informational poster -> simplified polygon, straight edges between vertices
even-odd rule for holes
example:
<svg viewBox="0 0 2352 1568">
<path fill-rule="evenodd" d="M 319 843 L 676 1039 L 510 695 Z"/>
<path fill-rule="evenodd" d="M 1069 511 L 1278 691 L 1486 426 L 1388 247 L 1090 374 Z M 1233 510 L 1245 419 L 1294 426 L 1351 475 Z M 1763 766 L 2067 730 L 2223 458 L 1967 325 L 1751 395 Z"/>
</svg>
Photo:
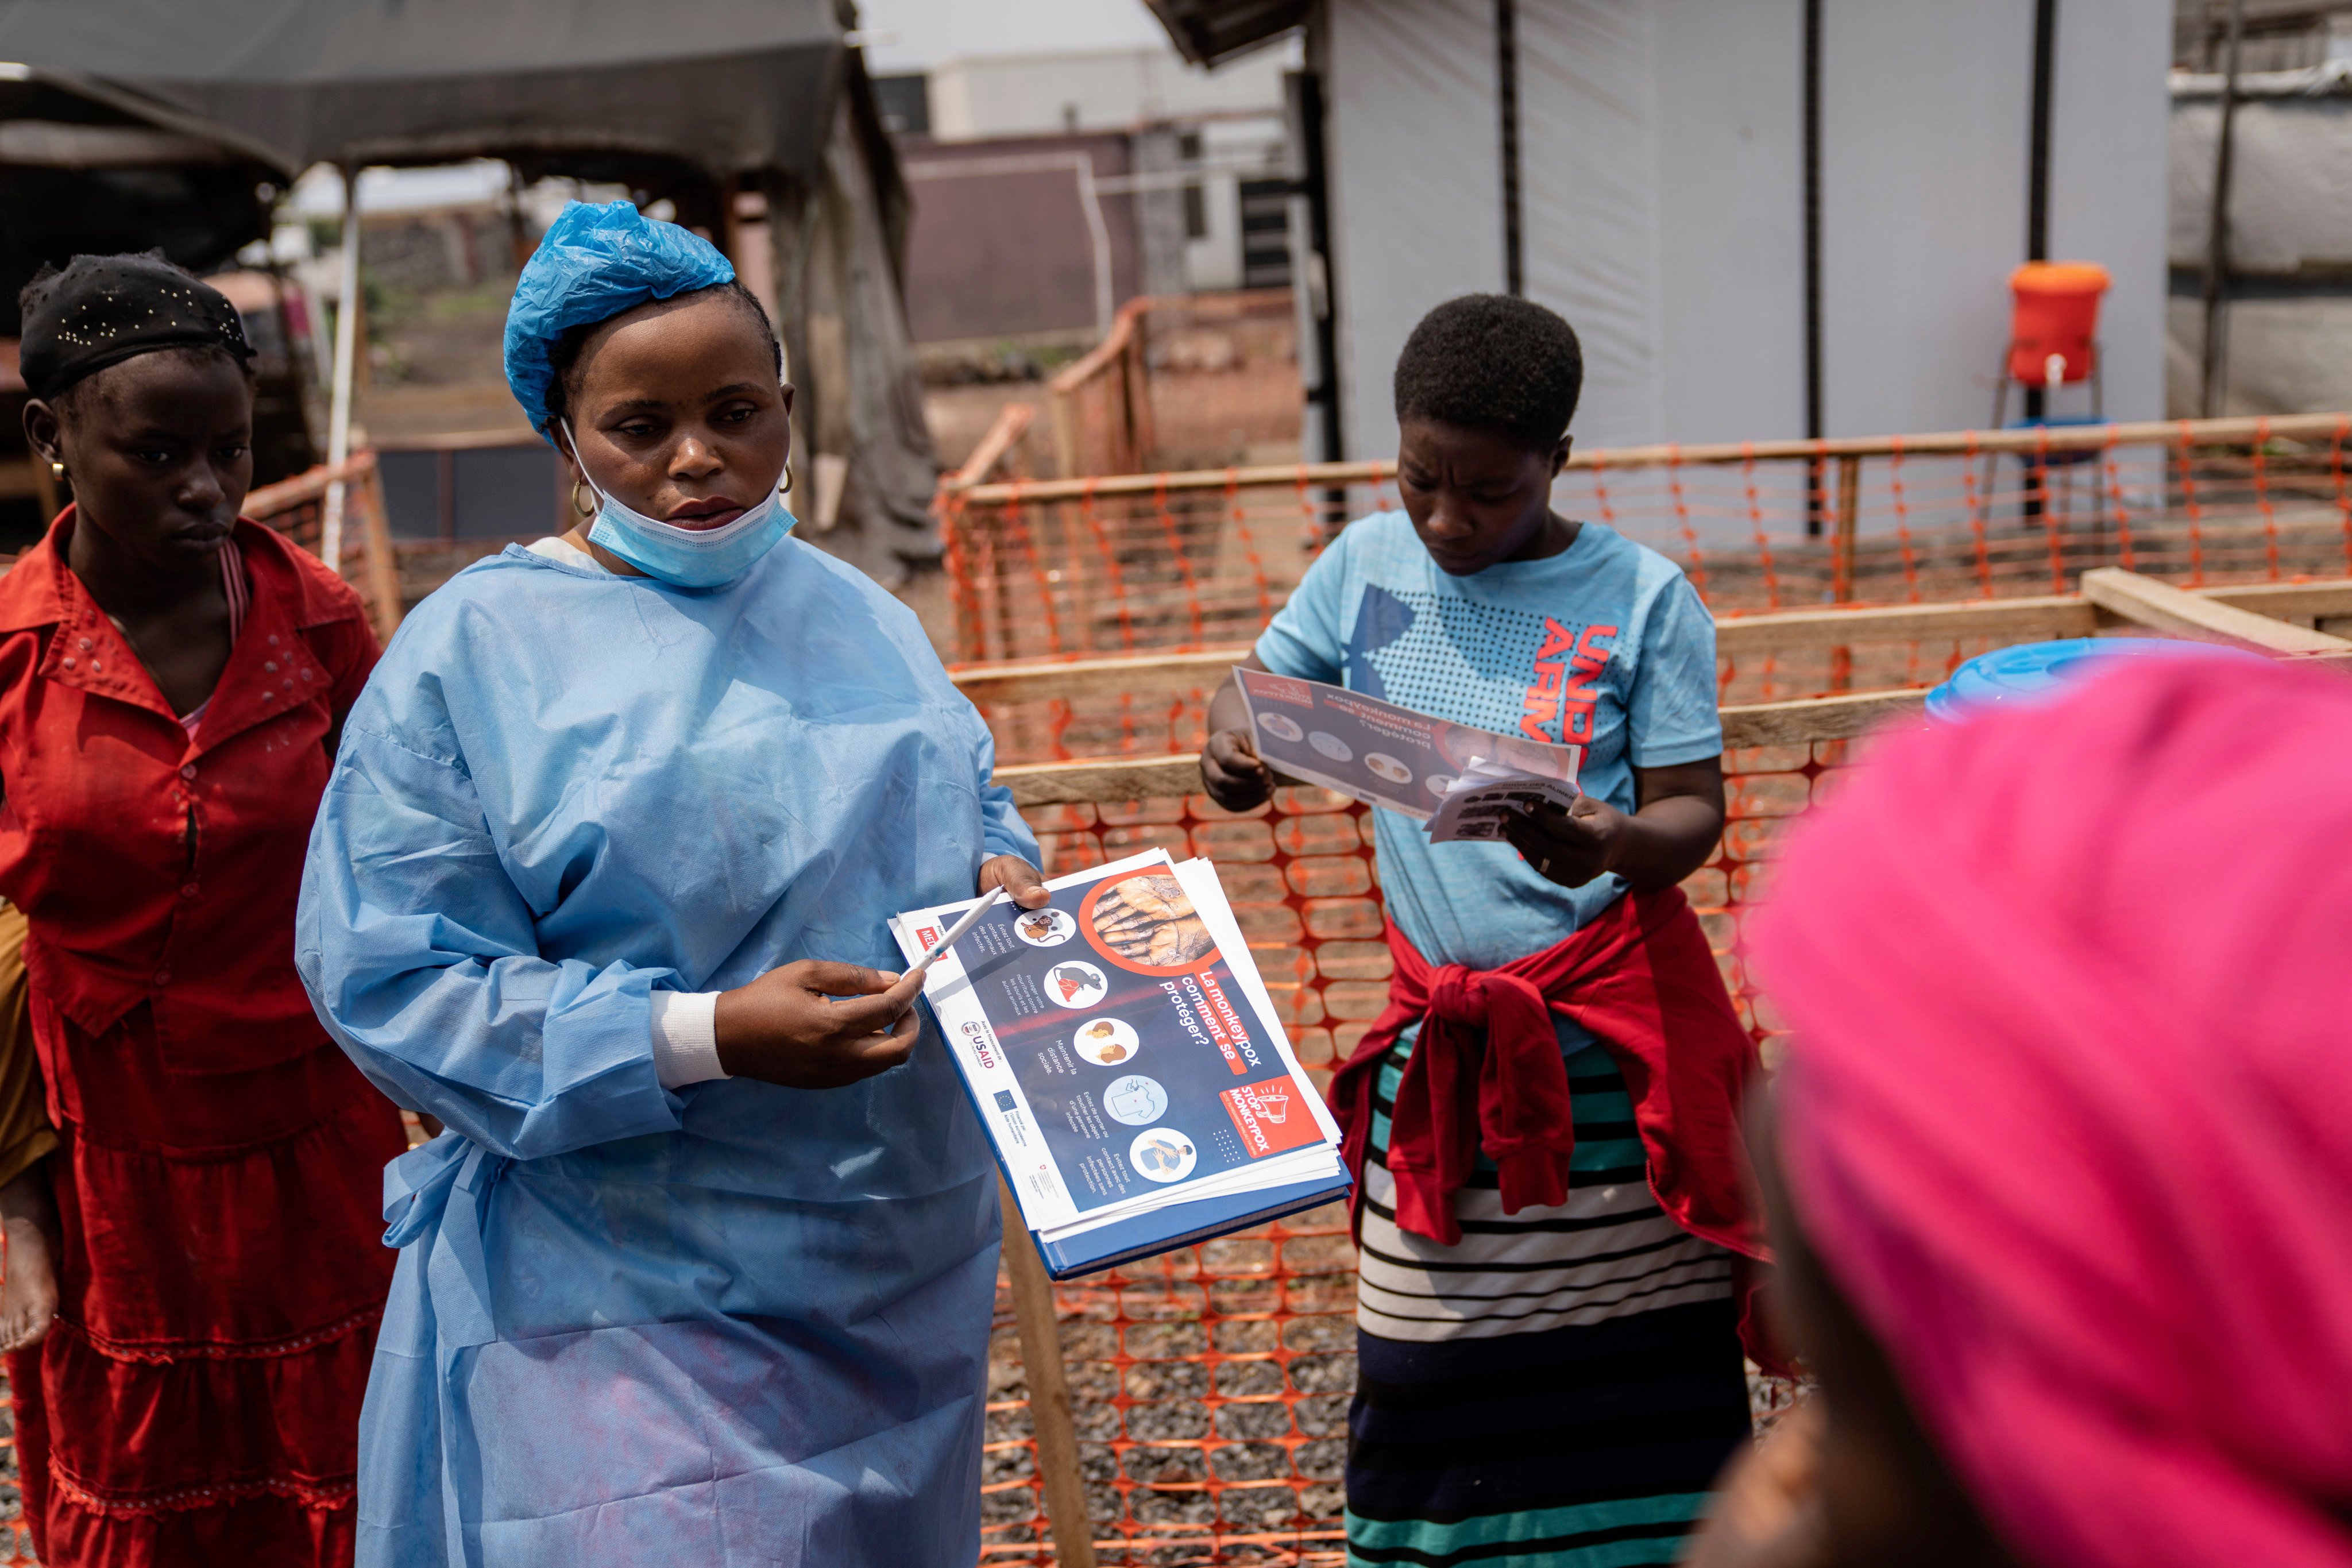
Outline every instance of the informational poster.
<svg viewBox="0 0 2352 1568">
<path fill-rule="evenodd" d="M 1582 747 L 1545 743 L 1464 725 L 1325 683 L 1238 668 L 1234 671 L 1251 716 L 1254 742 L 1262 760 L 1277 772 L 1425 822 L 1466 773 L 1490 779 L 1517 774 L 1574 784 L 1580 768 Z"/>
<path fill-rule="evenodd" d="M 1204 860 L 1177 865 L 1158 852 L 1049 883 L 1053 902 L 1033 911 L 1006 903 L 988 912 L 934 964 L 925 988 L 1033 1229 L 1050 1234 L 1073 1224 L 1141 1212 L 1176 1199 L 1276 1185 L 1334 1169 L 1337 1127 L 1296 1062 L 1212 869 Z M 910 960 L 934 942 L 969 903 L 907 913 L 894 923 Z"/>
</svg>

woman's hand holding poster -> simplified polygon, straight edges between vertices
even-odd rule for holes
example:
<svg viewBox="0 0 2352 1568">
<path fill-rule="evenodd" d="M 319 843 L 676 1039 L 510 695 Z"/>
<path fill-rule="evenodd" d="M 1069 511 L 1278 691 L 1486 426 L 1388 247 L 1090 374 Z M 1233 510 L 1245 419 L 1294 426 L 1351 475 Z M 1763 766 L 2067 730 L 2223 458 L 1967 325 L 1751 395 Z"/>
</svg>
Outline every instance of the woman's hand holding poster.
<svg viewBox="0 0 2352 1568">
<path fill-rule="evenodd" d="M 1298 1066 L 1212 867 L 1203 859 L 1177 864 L 1160 850 L 1047 882 L 1053 901 L 1042 910 L 992 909 L 934 963 L 924 988 L 1029 1226 L 1048 1242 L 1177 1203 L 1257 1191 L 1339 1174 L 1337 1125 Z M 895 934 L 911 961 L 934 942 L 969 902 L 908 912 L 895 921 Z"/>
</svg>

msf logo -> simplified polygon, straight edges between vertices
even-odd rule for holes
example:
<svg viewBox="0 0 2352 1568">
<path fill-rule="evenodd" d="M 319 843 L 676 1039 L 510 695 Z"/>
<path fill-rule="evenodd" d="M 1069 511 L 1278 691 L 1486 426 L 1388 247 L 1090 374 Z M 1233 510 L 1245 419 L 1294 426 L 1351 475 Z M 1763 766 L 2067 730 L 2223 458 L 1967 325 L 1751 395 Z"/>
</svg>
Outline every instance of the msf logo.
<svg viewBox="0 0 2352 1568">
<path fill-rule="evenodd" d="M 1534 680 L 1524 694 L 1521 730 L 1527 737 L 1540 742 L 1586 745 L 1591 743 L 1598 692 L 1594 682 L 1605 668 L 1611 652 L 1601 642 L 1617 637 L 1618 628 L 1612 626 L 1589 625 L 1580 635 L 1571 633 L 1556 619 L 1546 617 L 1544 640 L 1533 661 Z"/>
</svg>

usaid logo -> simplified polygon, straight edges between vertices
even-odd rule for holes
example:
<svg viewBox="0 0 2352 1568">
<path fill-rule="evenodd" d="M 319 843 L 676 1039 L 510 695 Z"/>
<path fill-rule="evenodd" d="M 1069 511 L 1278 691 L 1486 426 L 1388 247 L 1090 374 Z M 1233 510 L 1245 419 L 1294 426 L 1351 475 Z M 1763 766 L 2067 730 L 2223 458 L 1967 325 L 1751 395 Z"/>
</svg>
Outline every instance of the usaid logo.
<svg viewBox="0 0 2352 1568">
<path fill-rule="evenodd" d="M 985 1069 L 994 1071 L 999 1065 L 992 1049 L 993 1042 L 984 1023 L 978 1020 L 969 1020 L 961 1025 L 960 1030 L 971 1043 L 977 1061 Z"/>
</svg>

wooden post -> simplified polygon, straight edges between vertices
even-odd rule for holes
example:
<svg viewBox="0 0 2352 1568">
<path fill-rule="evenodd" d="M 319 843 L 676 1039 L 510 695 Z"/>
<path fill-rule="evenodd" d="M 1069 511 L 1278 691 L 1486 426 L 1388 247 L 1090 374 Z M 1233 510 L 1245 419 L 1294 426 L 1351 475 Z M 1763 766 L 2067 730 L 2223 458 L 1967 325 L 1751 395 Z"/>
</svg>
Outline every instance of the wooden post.
<svg viewBox="0 0 2352 1568">
<path fill-rule="evenodd" d="M 999 1180 L 1004 1226 L 1003 1252 L 1018 1329 L 1045 1511 L 1057 1563 L 1061 1568 L 1096 1568 L 1066 1375 L 1060 1347 L 1052 1283 L 1013 1197 Z"/>
<path fill-rule="evenodd" d="M 1855 455 L 1839 458 L 1839 493 L 1832 561 L 1832 598 L 1836 603 L 1850 603 L 1853 600 L 1858 500 L 1861 458 Z"/>
<path fill-rule="evenodd" d="M 1157 462 L 1156 424 L 1151 399 L 1149 357 L 1149 300 L 1133 301 L 1134 317 L 1130 350 L 1132 376 L 1129 386 L 1131 404 L 1131 424 L 1136 451 L 1134 471 L 1146 471 Z"/>
<path fill-rule="evenodd" d="M 1850 455 L 1839 458 L 1839 494 L 1832 552 L 1832 598 L 1838 604 L 1851 603 L 1854 595 L 1857 520 L 1861 458 Z M 1832 648 L 1830 687 L 1832 691 L 1846 691 L 1852 683 L 1852 662 L 1850 647 L 1840 645 Z"/>
<path fill-rule="evenodd" d="M 2229 214 L 2233 167 L 2232 148 L 2239 89 L 2240 47 L 2244 18 L 2244 0 L 2230 0 L 2222 95 L 2220 102 L 2216 153 L 2209 219 L 2208 250 L 2202 289 L 2203 331 L 2201 348 L 2200 413 L 2210 419 L 2221 411 L 2226 380 L 2226 311 L 2231 258 Z"/>
<path fill-rule="evenodd" d="M 1076 478 L 1085 471 L 1078 447 L 1078 432 L 1075 405 L 1076 393 L 1055 384 L 1049 390 L 1055 447 L 1059 476 L 1065 479 Z"/>
<path fill-rule="evenodd" d="M 999 567 L 997 545 L 1001 513 L 992 510 L 983 522 L 986 532 L 973 554 L 977 564 L 981 599 L 979 659 L 989 659 L 990 623 L 993 621 L 999 651 L 992 657 L 1010 659 L 1018 656 L 1013 642 L 1013 624 L 1007 617 L 1003 578 Z"/>
<path fill-rule="evenodd" d="M 1114 429 L 1117 471 L 1141 472 L 1146 467 L 1142 453 L 1139 408 L 1141 369 L 1131 335 L 1111 369 L 1117 379 L 1118 409 Z"/>
<path fill-rule="evenodd" d="M 380 463 L 371 464 L 362 486 L 362 536 L 365 579 L 373 604 L 374 626 L 381 643 L 388 644 L 403 619 L 404 610 L 400 591 L 396 554 L 389 531 L 387 509 L 383 491 Z"/>
<path fill-rule="evenodd" d="M 327 465 L 339 473 L 349 458 L 354 388 L 365 346 L 359 331 L 363 305 L 360 278 L 362 227 L 357 204 L 357 184 L 361 171 L 354 165 L 343 167 L 343 226 L 339 270 L 341 294 L 337 315 Z M 320 555 L 331 570 L 341 576 L 346 488 L 340 477 L 328 487 L 322 509 Z"/>
</svg>

